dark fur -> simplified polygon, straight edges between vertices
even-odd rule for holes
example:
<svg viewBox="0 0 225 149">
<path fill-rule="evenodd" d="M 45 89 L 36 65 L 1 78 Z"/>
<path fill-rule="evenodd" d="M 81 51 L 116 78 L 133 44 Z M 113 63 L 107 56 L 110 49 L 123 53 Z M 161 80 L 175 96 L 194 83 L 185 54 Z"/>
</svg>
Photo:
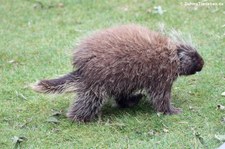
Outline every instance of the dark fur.
<svg viewBox="0 0 225 149">
<path fill-rule="evenodd" d="M 73 87 L 73 90 L 77 92 L 77 97 L 74 103 L 68 113 L 68 117 L 73 120 L 82 121 L 90 121 L 98 114 L 102 106 L 110 97 L 114 98 L 121 108 L 136 105 L 142 96 L 141 94 L 134 95 L 136 91 L 144 90 L 148 93 L 149 99 L 157 112 L 161 112 L 165 114 L 176 114 L 181 111 L 171 105 L 171 91 L 173 83 L 179 75 L 190 75 L 202 70 L 204 63 L 202 58 L 192 46 L 184 42 L 176 41 L 169 37 L 160 33 L 151 31 L 144 27 L 136 25 L 125 25 L 123 26 L 108 29 L 98 32 L 81 42 L 74 52 L 73 64 L 75 71 L 65 76 L 58 79 L 48 80 L 41 81 L 33 87 L 36 91 L 48 93 L 49 92 L 62 92 L 68 87 Z"/>
</svg>

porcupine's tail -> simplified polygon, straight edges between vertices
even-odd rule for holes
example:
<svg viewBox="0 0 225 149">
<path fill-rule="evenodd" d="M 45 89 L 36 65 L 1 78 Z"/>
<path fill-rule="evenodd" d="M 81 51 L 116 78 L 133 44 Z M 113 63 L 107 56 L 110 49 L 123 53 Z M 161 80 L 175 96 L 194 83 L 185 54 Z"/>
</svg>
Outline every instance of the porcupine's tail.
<svg viewBox="0 0 225 149">
<path fill-rule="evenodd" d="M 36 83 L 33 85 L 31 85 L 31 87 L 34 91 L 42 93 L 56 93 L 71 92 L 75 90 L 75 85 L 79 77 L 79 75 L 77 71 L 75 71 L 55 79 L 45 80 L 41 80 Z"/>
</svg>

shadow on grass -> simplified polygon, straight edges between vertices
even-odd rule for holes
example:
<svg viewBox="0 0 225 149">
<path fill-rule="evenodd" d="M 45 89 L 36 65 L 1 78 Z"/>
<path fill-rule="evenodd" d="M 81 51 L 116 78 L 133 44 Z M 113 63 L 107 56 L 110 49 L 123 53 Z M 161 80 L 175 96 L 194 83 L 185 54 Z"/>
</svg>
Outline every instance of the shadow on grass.
<svg viewBox="0 0 225 149">
<path fill-rule="evenodd" d="M 136 119 L 138 119 L 150 121 L 159 121 L 157 114 L 157 113 L 149 102 L 149 101 L 146 100 L 146 98 L 142 98 L 142 99 L 139 103 L 139 104 L 132 107 L 126 108 L 121 108 L 113 106 L 113 103 L 111 102 L 108 103 L 103 106 L 101 112 L 93 121 L 89 122 L 89 124 L 103 123 L 103 124 L 108 122 L 110 123 L 114 123 L 114 122 L 130 120 L 132 121 Z M 60 115 L 59 119 L 67 121 L 67 120 L 71 121 L 66 117 L 66 114 L 68 110 L 69 109 L 67 103 L 66 105 L 64 104 L 65 102 L 63 99 L 62 102 L 63 106 L 60 107 L 60 111 L 63 111 L 61 117 Z M 175 101 L 172 103 L 175 103 L 175 106 L 176 107 L 182 107 L 182 105 L 186 103 L 186 100 L 178 100 L 178 96 L 176 95 L 174 95 Z M 163 114 L 161 117 L 160 115 L 160 120 L 163 120 L 164 118 Z M 176 106 L 176 105 L 180 105 L 178 106 Z"/>
<path fill-rule="evenodd" d="M 138 103 L 139 104 L 132 107 L 126 108 L 121 108 L 113 106 L 112 107 L 112 103 L 108 103 L 103 106 L 101 110 L 101 118 L 103 122 L 107 121 L 109 119 L 113 121 L 115 121 L 111 119 L 118 118 L 124 117 L 129 115 L 130 116 L 135 117 L 141 114 L 144 114 L 150 116 L 156 114 L 156 112 L 153 108 L 149 102 L 144 99 L 143 99 Z M 66 113 L 68 109 L 68 108 L 66 105 L 65 107 L 61 107 L 61 111 L 63 111 L 63 113 L 60 117 L 60 119 L 69 119 L 66 117 Z M 97 116 L 93 121 L 94 122 L 98 121 L 98 120 Z"/>
<path fill-rule="evenodd" d="M 102 109 L 102 113 L 103 119 L 108 118 L 113 116 L 118 117 L 129 115 L 134 116 L 134 117 L 140 114 L 140 113 L 144 114 L 148 114 L 149 116 L 154 114 L 156 113 L 154 109 L 153 108 L 150 103 L 143 99 L 142 99 L 139 104 L 132 107 L 126 108 L 112 107 L 112 105 L 108 104 L 105 105 Z"/>
</svg>

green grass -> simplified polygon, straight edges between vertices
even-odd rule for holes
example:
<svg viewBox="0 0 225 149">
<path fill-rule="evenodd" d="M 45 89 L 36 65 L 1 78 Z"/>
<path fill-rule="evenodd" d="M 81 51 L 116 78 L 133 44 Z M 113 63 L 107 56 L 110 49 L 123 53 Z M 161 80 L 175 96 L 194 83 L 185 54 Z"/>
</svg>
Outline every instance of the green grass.
<svg viewBox="0 0 225 149">
<path fill-rule="evenodd" d="M 184 5 L 185 0 L 178 2 L 174 0 L 167 1 L 159 0 L 144 0 L 134 1 L 124 0 L 112 1 L 98 0 L 94 1 L 68 0 L 64 1 L 54 0 L 47 1 L 25 0 L 1 0 L 0 5 L 0 120 L 0 148 L 12 148 L 16 145 L 11 141 L 14 136 L 23 136 L 28 139 L 22 142 L 20 147 L 27 148 L 163 148 L 216 148 L 223 143 L 213 137 L 218 134 L 225 135 L 225 124 L 221 120 L 225 115 L 225 111 L 215 109 L 218 104 L 225 105 L 225 97 L 220 96 L 225 90 L 225 51 L 224 26 L 225 6 L 205 6 L 195 9 Z M 45 121 L 52 115 L 53 110 L 65 113 L 72 102 L 74 95 L 44 95 L 35 93 L 26 86 L 42 78 L 52 78 L 71 71 L 71 55 L 74 47 L 79 40 L 96 30 L 111 26 L 126 23 L 139 23 L 156 30 L 158 23 L 164 23 L 168 27 L 172 27 L 191 34 L 198 45 L 198 49 L 205 61 L 205 67 L 201 73 L 188 77 L 180 77 L 174 85 L 173 90 L 174 105 L 183 109 L 183 114 L 171 116 L 159 116 L 144 101 L 136 107 L 129 109 L 119 109 L 108 106 L 104 107 L 102 119 L 86 124 L 71 123 L 63 114 L 58 117 L 60 124 L 53 124 Z M 159 5 L 167 11 L 162 15 L 152 13 L 154 7 Z M 63 2 L 63 7 L 58 5 Z"/>
</svg>

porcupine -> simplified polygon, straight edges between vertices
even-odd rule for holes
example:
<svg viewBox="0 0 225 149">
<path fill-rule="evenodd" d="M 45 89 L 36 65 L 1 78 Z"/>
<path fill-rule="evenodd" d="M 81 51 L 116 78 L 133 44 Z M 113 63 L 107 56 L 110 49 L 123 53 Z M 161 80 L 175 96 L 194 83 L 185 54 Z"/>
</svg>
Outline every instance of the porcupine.
<svg viewBox="0 0 225 149">
<path fill-rule="evenodd" d="M 99 31 L 81 41 L 79 45 L 75 48 L 73 56 L 73 62 L 74 70 L 70 73 L 56 79 L 42 80 L 35 84 L 33 87 L 34 91 L 45 93 L 60 93 L 69 91 L 73 91 L 77 94 L 76 98 L 67 115 L 71 120 L 85 122 L 90 121 L 100 112 L 101 108 L 109 98 L 113 98 L 120 107 L 128 107 L 137 104 L 144 94 L 137 94 L 136 91 L 144 90 L 148 95 L 148 99 L 156 111 L 166 114 L 176 114 L 181 112 L 181 110 L 172 106 L 171 103 L 171 91 L 173 83 L 180 75 L 191 75 L 202 70 L 204 63 L 203 59 L 193 45 L 179 37 L 179 34 L 170 34 L 168 35 L 161 32 L 152 31 L 145 27 L 133 24 L 128 24 Z"/>
</svg>

